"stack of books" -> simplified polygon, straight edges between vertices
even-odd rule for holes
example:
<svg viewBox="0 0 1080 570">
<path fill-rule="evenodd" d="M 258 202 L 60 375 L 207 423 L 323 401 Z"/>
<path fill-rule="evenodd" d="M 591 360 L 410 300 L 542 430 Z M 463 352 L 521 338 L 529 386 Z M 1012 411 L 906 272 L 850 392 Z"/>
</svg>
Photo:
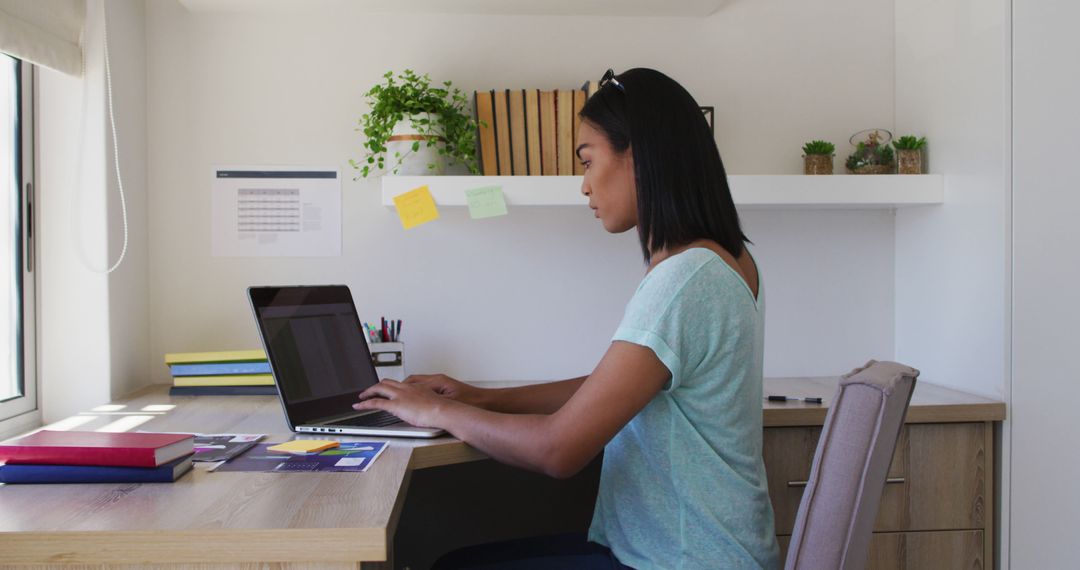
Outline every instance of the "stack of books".
<svg viewBox="0 0 1080 570">
<path fill-rule="evenodd" d="M 173 379 L 170 395 L 273 395 L 277 393 L 266 354 L 261 350 L 185 353 L 171 353 L 165 355 L 165 363 L 169 366 Z"/>
<path fill-rule="evenodd" d="M 508 89 L 475 92 L 476 119 L 487 125 L 479 127 L 480 161 L 482 175 L 583 175 L 583 169 L 575 154 L 577 132 L 580 122 L 579 113 L 588 97 L 597 91 L 596 82 L 588 82 L 580 89 L 537 90 L 533 89 Z"/>
<path fill-rule="evenodd" d="M 114 433 L 44 430 L 0 445 L 0 483 L 113 483 L 172 482 L 191 469 L 194 450 L 194 436 L 190 434 L 146 433 Z"/>
</svg>

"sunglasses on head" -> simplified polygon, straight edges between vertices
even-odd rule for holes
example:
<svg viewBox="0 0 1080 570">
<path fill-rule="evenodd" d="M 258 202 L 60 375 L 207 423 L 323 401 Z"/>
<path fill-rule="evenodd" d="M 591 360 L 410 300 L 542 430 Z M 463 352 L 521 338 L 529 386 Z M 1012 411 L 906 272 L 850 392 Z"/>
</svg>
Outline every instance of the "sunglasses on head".
<svg viewBox="0 0 1080 570">
<path fill-rule="evenodd" d="M 616 87 L 621 91 L 625 92 L 625 89 L 623 85 L 615 76 L 616 75 L 612 69 L 608 69 L 604 74 L 600 80 L 598 84 L 599 88 L 603 88 L 606 84 L 610 83 Z"/>
</svg>

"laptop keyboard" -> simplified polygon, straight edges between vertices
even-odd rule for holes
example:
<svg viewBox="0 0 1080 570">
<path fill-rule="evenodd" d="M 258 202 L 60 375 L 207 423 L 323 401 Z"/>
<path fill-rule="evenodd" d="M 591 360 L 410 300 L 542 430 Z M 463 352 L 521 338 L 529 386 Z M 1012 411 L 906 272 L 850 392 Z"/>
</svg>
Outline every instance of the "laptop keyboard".
<svg viewBox="0 0 1080 570">
<path fill-rule="evenodd" d="M 379 411 L 377 412 L 334 422 L 333 425 L 342 426 L 371 427 L 381 427 L 403 422 L 399 418 L 385 411 Z"/>
</svg>

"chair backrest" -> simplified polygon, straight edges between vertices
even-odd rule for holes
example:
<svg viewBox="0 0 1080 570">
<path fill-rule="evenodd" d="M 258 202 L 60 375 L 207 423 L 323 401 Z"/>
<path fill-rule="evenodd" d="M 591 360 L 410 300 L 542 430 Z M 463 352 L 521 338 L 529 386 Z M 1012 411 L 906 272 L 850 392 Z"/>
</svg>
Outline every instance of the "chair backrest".
<svg viewBox="0 0 1080 570">
<path fill-rule="evenodd" d="M 864 366 L 842 376 L 835 396 L 827 413 L 793 531 L 785 565 L 787 570 L 844 569 L 865 569 L 869 552 L 869 542 L 889 467 L 919 371 L 899 363 L 871 361 Z"/>
</svg>

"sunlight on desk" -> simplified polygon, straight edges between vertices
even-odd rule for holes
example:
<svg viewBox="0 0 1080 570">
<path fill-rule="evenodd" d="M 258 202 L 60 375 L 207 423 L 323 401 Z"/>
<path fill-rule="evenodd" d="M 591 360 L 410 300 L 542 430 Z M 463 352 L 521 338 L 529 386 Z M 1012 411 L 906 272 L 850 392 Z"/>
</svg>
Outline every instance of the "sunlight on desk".
<svg viewBox="0 0 1080 570">
<path fill-rule="evenodd" d="M 126 432 L 147 422 L 154 419 L 155 415 L 132 415 L 125 416 L 95 430 L 98 432 L 111 432 L 113 433 Z"/>
</svg>

